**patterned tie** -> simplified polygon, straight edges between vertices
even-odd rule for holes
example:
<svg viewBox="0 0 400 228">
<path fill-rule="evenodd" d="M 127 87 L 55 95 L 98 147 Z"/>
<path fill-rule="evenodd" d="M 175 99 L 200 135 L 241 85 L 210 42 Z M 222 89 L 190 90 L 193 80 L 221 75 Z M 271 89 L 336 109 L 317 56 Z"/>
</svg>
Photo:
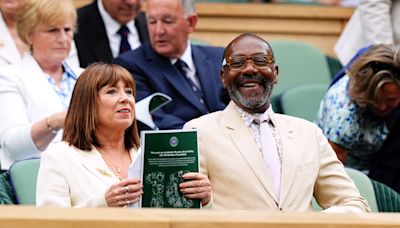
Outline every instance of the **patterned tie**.
<svg viewBox="0 0 400 228">
<path fill-rule="evenodd" d="M 118 31 L 117 32 L 121 37 L 121 39 L 119 51 L 119 55 L 127 51 L 131 50 L 131 47 L 128 41 L 128 36 L 130 32 L 126 25 L 122 25 Z"/>
<path fill-rule="evenodd" d="M 260 132 L 262 148 L 262 154 L 264 161 L 271 176 L 273 182 L 273 186 L 276 197 L 279 199 L 280 186 L 281 170 L 281 164 L 277 149 L 276 142 L 272 134 L 272 131 L 269 125 L 270 120 L 268 114 L 264 113 L 256 117 L 254 121 L 260 125 Z"/>
<path fill-rule="evenodd" d="M 182 60 L 180 59 L 178 59 L 174 65 L 183 77 L 185 78 L 189 85 L 192 90 L 200 100 L 201 103 L 204 104 L 203 95 L 201 90 L 200 89 L 187 74 L 186 70 L 183 68 L 188 68 L 187 64 Z"/>
</svg>

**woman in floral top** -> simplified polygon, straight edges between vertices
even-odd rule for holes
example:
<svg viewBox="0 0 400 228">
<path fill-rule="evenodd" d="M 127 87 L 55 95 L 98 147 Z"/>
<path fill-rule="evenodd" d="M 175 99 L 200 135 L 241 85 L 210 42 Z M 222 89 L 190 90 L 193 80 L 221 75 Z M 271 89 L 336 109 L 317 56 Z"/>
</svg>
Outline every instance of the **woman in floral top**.
<svg viewBox="0 0 400 228">
<path fill-rule="evenodd" d="M 382 44 L 373 46 L 352 63 L 346 75 L 330 87 L 321 104 L 317 119 L 317 124 L 321 128 L 333 147 L 338 157 L 345 165 L 368 173 L 374 158 L 389 133 L 388 125 L 393 119 L 393 114 L 399 108 L 400 98 L 400 49 L 391 45 L 385 45 Z"/>
</svg>

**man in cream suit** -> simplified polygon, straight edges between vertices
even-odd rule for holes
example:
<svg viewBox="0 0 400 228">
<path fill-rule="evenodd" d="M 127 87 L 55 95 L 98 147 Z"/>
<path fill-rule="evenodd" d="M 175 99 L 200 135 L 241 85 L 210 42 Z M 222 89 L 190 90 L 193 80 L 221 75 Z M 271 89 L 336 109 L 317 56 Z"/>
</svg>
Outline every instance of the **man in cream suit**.
<svg viewBox="0 0 400 228">
<path fill-rule="evenodd" d="M 221 77 L 223 85 L 227 89 L 232 100 L 226 109 L 206 115 L 188 122 L 184 128 L 198 128 L 198 133 L 201 164 L 201 170 L 210 178 L 215 209 L 261 210 L 278 211 L 312 211 L 311 200 L 314 195 L 320 206 L 328 212 L 368 212 L 369 208 L 365 199 L 361 196 L 319 128 L 307 121 L 297 118 L 274 113 L 269 102 L 272 89 L 278 78 L 278 67 L 275 63 L 271 47 L 265 40 L 253 34 L 245 33 L 234 39 L 225 50 Z M 262 116 L 268 116 L 269 121 L 258 124 L 254 122 Z M 264 143 L 264 137 L 269 132 L 272 143 Z M 262 155 L 275 151 L 276 157 Z M 272 165 L 279 168 L 272 170 Z"/>
</svg>

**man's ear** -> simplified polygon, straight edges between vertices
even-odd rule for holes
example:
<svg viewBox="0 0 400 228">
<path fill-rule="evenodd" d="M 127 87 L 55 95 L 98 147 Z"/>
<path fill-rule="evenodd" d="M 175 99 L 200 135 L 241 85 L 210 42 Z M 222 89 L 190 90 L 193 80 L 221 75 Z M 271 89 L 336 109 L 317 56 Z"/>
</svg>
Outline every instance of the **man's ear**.
<svg viewBox="0 0 400 228">
<path fill-rule="evenodd" d="M 191 14 L 193 15 L 189 15 L 187 19 L 189 23 L 189 25 L 190 33 L 194 32 L 196 27 L 198 18 L 197 14 Z"/>
<path fill-rule="evenodd" d="M 275 63 L 274 65 L 274 70 L 273 68 L 274 78 L 274 84 L 277 84 L 278 82 L 279 72 L 279 68 Z"/>
<path fill-rule="evenodd" d="M 220 72 L 220 76 L 222 83 L 223 86 L 226 90 L 227 87 L 224 75 L 224 71 L 222 68 Z"/>
</svg>

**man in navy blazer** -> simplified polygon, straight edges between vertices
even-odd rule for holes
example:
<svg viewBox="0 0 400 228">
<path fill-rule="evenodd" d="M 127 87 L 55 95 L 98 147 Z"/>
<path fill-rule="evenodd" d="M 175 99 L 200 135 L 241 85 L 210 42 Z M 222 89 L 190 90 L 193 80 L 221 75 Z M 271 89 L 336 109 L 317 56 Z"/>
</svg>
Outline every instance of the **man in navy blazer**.
<svg viewBox="0 0 400 228">
<path fill-rule="evenodd" d="M 78 16 L 77 31 L 74 37 L 75 42 L 81 67 L 86 67 L 91 63 L 100 61 L 109 63 L 118 55 L 120 38 L 116 32 L 121 25 L 126 25 L 131 30 L 128 36 L 128 41 L 132 49 L 137 48 L 140 44 L 148 41 L 149 39 L 145 16 L 144 12 L 140 12 L 142 0 L 138 0 L 127 2 L 123 0 L 100 0 L 94 1 L 90 4 L 78 9 Z"/>
<path fill-rule="evenodd" d="M 146 7 L 147 22 L 150 36 L 150 44 L 147 43 L 135 50 L 127 52 L 114 59 L 114 63 L 121 65 L 130 71 L 136 81 L 138 101 L 156 92 L 161 92 L 168 95 L 172 98 L 172 102 L 152 113 L 154 122 L 159 129 L 181 129 L 185 123 L 190 120 L 211 112 L 224 109 L 228 101 L 219 76 L 224 49 L 215 47 L 195 45 L 189 43 L 189 34 L 194 30 L 197 20 L 193 0 L 148 0 Z M 174 64 L 180 61 L 184 62 L 184 73 L 180 73 L 179 69 Z"/>
</svg>

